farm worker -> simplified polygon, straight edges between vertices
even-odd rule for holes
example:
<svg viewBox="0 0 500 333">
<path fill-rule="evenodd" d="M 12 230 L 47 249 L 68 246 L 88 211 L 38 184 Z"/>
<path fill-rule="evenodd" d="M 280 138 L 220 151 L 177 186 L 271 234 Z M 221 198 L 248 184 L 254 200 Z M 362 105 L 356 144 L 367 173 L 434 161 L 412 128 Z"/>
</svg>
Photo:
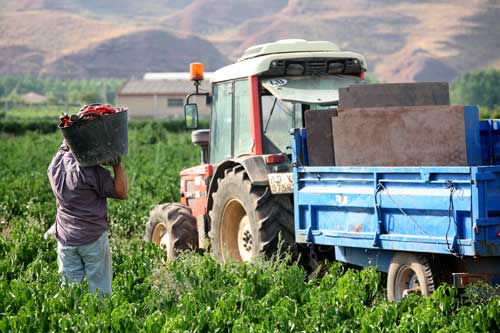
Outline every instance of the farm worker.
<svg viewBox="0 0 500 333">
<path fill-rule="evenodd" d="M 87 275 L 90 292 L 95 292 L 99 290 L 104 293 L 110 294 L 112 290 L 112 269 L 111 254 L 108 236 L 107 198 L 120 199 L 127 199 L 127 179 L 120 160 L 116 160 L 109 163 L 113 166 L 114 179 L 108 170 L 101 166 L 85 167 L 80 167 L 66 143 L 63 141 L 48 168 L 48 176 L 57 204 L 57 212 L 55 222 L 55 233 L 57 240 L 58 265 L 62 278 L 62 285 L 74 282 L 81 282 Z"/>
</svg>

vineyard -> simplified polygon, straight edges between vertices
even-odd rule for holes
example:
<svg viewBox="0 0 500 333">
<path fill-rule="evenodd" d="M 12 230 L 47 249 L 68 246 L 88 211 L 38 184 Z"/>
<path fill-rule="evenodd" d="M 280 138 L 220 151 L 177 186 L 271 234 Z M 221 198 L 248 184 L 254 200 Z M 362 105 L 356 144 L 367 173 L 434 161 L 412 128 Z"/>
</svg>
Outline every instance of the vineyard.
<svg viewBox="0 0 500 333">
<path fill-rule="evenodd" d="M 474 285 L 461 292 L 449 286 L 442 286 L 428 299 L 412 294 L 398 303 L 390 303 L 385 300 L 384 276 L 373 269 L 356 270 L 337 263 L 326 264 L 322 276 L 309 275 L 298 265 L 274 258 L 251 264 L 229 264 L 221 267 L 209 254 L 186 254 L 167 266 L 165 256 L 159 248 L 141 240 L 150 209 L 157 203 L 177 201 L 179 189 L 178 173 L 183 167 L 199 163 L 199 150 L 191 144 L 189 134 L 181 131 L 179 124 L 163 122 L 131 122 L 129 132 L 129 154 L 123 162 L 129 179 L 129 197 L 127 201 L 111 202 L 109 208 L 114 276 L 112 297 L 100 299 L 86 290 L 86 285 L 75 285 L 62 289 L 56 263 L 56 243 L 54 239 L 44 240 L 43 233 L 52 224 L 55 214 L 55 203 L 46 174 L 47 167 L 61 140 L 61 135 L 49 126 L 37 127 L 38 120 L 28 127 L 26 118 L 17 125 L 24 129 L 16 133 L 16 120 L 0 120 L 0 171 L 0 332 L 98 332 L 103 331 L 134 332 L 138 331 L 151 332 L 365 332 L 386 331 L 409 332 L 492 332 L 500 328 L 500 298 L 494 288 L 482 284 Z"/>
</svg>

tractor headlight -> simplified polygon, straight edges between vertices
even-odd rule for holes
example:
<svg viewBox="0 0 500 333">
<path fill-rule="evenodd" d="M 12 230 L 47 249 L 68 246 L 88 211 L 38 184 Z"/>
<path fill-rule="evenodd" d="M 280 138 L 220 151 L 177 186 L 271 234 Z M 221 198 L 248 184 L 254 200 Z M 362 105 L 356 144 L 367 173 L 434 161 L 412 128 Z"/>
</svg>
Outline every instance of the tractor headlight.
<svg viewBox="0 0 500 333">
<path fill-rule="evenodd" d="M 291 63 L 287 65 L 286 70 L 286 75 L 303 75 L 304 73 L 304 66 L 301 64 L 295 63 Z"/>
<path fill-rule="evenodd" d="M 344 68 L 345 67 L 343 62 L 333 62 L 328 65 L 328 74 L 340 74 L 343 72 Z"/>
</svg>

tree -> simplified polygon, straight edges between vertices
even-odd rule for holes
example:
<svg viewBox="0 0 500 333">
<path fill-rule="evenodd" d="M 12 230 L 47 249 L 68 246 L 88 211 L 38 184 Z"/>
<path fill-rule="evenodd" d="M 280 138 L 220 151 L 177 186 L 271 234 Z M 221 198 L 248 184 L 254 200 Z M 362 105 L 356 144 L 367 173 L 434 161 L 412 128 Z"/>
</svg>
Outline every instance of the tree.
<svg viewBox="0 0 500 333">
<path fill-rule="evenodd" d="M 57 96 L 53 91 L 49 91 L 46 96 L 47 96 L 47 103 L 51 105 L 54 105 L 59 104 L 60 101 L 59 100 Z"/>
<path fill-rule="evenodd" d="M 99 95 L 97 93 L 93 92 L 84 92 L 81 96 L 81 100 L 82 104 L 87 104 L 85 105 L 96 103 L 101 103 L 101 99 Z"/>
<path fill-rule="evenodd" d="M 452 82 L 450 92 L 452 103 L 467 105 L 479 105 L 491 109 L 500 108 L 500 70 L 492 68 L 488 68 L 472 72 L 465 73 Z"/>
</svg>

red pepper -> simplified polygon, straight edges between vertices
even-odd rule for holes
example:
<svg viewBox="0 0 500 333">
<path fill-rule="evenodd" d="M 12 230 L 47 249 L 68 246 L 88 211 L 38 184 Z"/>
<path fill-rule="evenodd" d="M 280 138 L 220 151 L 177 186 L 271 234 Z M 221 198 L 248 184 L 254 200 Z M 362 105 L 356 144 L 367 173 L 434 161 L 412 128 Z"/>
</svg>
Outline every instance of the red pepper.
<svg viewBox="0 0 500 333">
<path fill-rule="evenodd" d="M 93 113 L 101 116 L 114 113 L 123 111 L 123 108 L 115 108 L 109 105 L 99 105 L 95 106 L 91 105 L 92 106 L 87 106 L 84 110 L 80 112 L 80 116 L 84 116 L 90 113 Z"/>
<path fill-rule="evenodd" d="M 71 126 L 71 122 L 72 123 L 69 116 L 67 114 L 60 116 L 60 127 L 67 127 Z"/>
<path fill-rule="evenodd" d="M 117 111 L 118 110 L 113 107 L 108 105 L 104 105 L 96 107 L 96 111 L 101 115 L 108 114 L 116 113 Z"/>
<path fill-rule="evenodd" d="M 80 119 L 89 120 L 93 120 L 97 118 L 102 116 L 124 111 L 126 109 L 122 107 L 116 108 L 110 105 L 102 105 L 96 104 L 98 105 L 94 105 L 84 106 L 78 114 L 78 116 L 74 115 L 70 118 L 66 113 L 60 117 L 60 127 L 67 127 L 72 126 L 74 121 L 78 123 L 78 119 L 72 119 L 73 116 Z"/>
</svg>

